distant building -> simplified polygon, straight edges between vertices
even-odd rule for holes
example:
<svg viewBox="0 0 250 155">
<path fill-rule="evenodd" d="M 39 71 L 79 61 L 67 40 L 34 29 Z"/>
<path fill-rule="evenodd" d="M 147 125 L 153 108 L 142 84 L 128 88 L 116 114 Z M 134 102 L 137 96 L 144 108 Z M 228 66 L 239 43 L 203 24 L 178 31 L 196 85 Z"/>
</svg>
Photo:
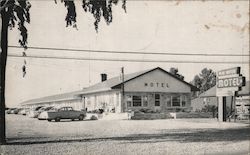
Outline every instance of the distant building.
<svg viewBox="0 0 250 155">
<path fill-rule="evenodd" d="M 235 97 L 235 105 L 234 104 L 231 96 L 230 96 L 226 98 L 227 102 L 227 107 L 231 108 L 233 111 L 235 106 L 238 114 L 239 113 L 249 113 L 250 103 L 250 81 L 247 81 L 245 86 L 241 88 L 240 92 L 239 90 Z M 213 87 L 203 93 L 199 95 L 199 97 L 192 100 L 191 103 L 191 104 L 193 111 L 199 111 L 207 105 L 213 105 L 217 106 L 218 100 L 217 102 L 216 91 L 216 86 Z M 231 104 L 232 102 L 232 106 Z"/>
<path fill-rule="evenodd" d="M 106 74 L 101 75 L 102 79 L 100 83 L 94 85 L 79 91 L 45 97 L 31 100 L 21 103 L 22 106 L 29 107 L 34 107 L 43 105 L 46 106 L 55 106 L 59 107 L 64 106 L 71 106 L 75 109 L 83 109 L 87 108 L 89 111 L 98 109 L 102 109 L 108 112 L 114 112 L 118 113 L 125 112 L 128 110 L 138 110 L 144 108 L 150 109 L 154 111 L 163 112 L 176 110 L 189 110 L 191 107 L 191 91 L 198 91 L 199 89 L 188 83 L 178 78 L 166 71 L 158 67 L 153 69 L 134 73 L 130 74 L 124 75 L 124 82 L 120 76 L 108 79 Z"/>
<path fill-rule="evenodd" d="M 207 98 L 200 97 L 198 96 L 197 98 L 193 98 L 191 101 L 192 112 L 193 111 L 202 111 L 203 108 L 205 108 L 205 106 L 216 106 L 217 108 L 217 97 L 205 97 Z"/>
</svg>

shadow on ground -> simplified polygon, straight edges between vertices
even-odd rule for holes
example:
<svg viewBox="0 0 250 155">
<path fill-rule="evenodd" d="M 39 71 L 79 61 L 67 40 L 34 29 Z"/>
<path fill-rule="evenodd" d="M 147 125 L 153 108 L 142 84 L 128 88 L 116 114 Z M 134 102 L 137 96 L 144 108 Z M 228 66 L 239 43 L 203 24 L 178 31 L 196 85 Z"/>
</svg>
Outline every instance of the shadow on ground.
<svg viewBox="0 0 250 155">
<path fill-rule="evenodd" d="M 104 142 L 111 141 L 119 141 L 123 143 L 156 143 L 170 141 L 174 141 L 182 143 L 191 142 L 209 142 L 230 141 L 232 142 L 250 140 L 250 127 L 243 127 L 245 128 L 225 129 L 185 129 L 165 130 L 161 130 L 157 132 L 159 133 L 153 134 L 132 134 L 124 136 L 110 137 L 85 138 L 67 137 L 63 138 L 57 137 L 57 139 L 49 137 L 25 137 L 22 139 L 21 137 L 17 138 L 7 138 L 7 145 L 28 145 L 35 144 L 58 143 L 63 143 L 86 142 L 97 142 L 106 141 Z"/>
</svg>

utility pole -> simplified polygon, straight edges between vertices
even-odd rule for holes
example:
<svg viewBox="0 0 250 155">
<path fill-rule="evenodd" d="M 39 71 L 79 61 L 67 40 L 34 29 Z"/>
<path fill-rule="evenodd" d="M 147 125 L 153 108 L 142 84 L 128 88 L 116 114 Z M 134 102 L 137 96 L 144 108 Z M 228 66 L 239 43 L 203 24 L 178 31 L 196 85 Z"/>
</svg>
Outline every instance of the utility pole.
<svg viewBox="0 0 250 155">
<path fill-rule="evenodd" d="M 127 109 L 125 102 L 125 97 L 124 82 L 124 67 L 122 67 L 121 70 L 121 77 L 122 83 L 121 87 L 122 95 L 121 93 L 122 97 L 121 99 L 122 109 L 123 107 L 122 112 L 125 112 L 125 109 Z"/>
</svg>

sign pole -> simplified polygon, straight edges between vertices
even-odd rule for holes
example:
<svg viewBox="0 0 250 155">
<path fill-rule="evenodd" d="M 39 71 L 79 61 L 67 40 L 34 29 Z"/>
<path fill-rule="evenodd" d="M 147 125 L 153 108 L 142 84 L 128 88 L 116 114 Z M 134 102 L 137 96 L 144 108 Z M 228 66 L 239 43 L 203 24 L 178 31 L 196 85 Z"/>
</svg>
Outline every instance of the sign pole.
<svg viewBox="0 0 250 155">
<path fill-rule="evenodd" d="M 234 122 L 236 122 L 237 111 L 236 106 L 236 94 L 237 94 L 236 92 L 233 98 L 234 110 Z"/>
<path fill-rule="evenodd" d="M 227 113 L 226 102 L 227 104 L 226 96 L 223 96 L 223 117 L 222 121 L 225 122 L 226 122 L 227 118 Z"/>
<path fill-rule="evenodd" d="M 226 97 L 224 96 L 219 96 L 218 99 L 218 120 L 221 122 L 226 122 Z"/>
<path fill-rule="evenodd" d="M 218 119 L 221 123 L 223 120 L 223 98 L 224 97 L 220 96 L 218 98 Z"/>
</svg>

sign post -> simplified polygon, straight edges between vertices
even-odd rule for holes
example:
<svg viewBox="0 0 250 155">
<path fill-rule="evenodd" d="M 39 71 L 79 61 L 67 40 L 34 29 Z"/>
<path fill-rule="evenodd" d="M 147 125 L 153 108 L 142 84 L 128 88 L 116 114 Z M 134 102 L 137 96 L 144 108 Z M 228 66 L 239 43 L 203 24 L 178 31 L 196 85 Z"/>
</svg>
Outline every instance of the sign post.
<svg viewBox="0 0 250 155">
<path fill-rule="evenodd" d="M 227 115 L 226 108 L 226 96 L 235 96 L 235 93 L 241 89 L 241 87 L 245 85 L 245 77 L 243 77 L 240 73 L 240 67 L 236 67 L 234 68 L 233 68 L 222 70 L 217 73 L 217 79 L 216 95 L 218 98 L 218 117 L 219 121 L 221 121 L 225 122 L 226 120 L 226 113 Z"/>
</svg>

